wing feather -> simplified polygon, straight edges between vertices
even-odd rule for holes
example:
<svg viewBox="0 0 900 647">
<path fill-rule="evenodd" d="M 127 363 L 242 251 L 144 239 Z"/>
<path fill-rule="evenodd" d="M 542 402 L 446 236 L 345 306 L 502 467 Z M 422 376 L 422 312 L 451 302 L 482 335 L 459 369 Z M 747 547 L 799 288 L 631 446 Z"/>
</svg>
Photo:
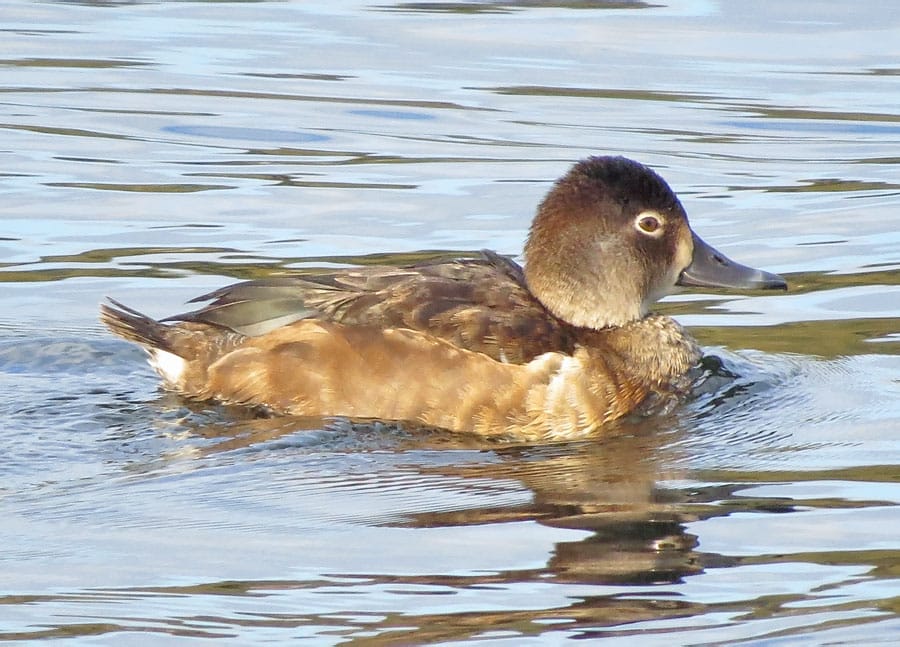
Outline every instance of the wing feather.
<svg viewBox="0 0 900 647">
<path fill-rule="evenodd" d="M 191 321 L 223 327 L 248 336 L 258 336 L 299 320 L 311 318 L 348 325 L 411 329 L 429 333 L 464 348 L 484 353 L 500 361 L 522 363 L 551 350 L 571 352 L 574 342 L 572 329 L 551 315 L 531 294 L 526 285 L 521 267 L 513 261 L 492 252 L 483 252 L 481 258 L 418 264 L 410 267 L 367 267 L 308 275 L 249 281 L 222 288 L 196 298 L 192 302 L 210 302 L 204 308 L 167 318 L 176 321 Z"/>
</svg>

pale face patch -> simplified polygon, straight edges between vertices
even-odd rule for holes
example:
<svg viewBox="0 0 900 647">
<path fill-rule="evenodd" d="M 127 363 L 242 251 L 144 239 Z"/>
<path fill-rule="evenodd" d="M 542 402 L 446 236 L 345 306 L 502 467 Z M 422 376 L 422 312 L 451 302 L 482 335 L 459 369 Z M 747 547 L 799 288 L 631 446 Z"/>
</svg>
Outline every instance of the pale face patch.
<svg viewBox="0 0 900 647">
<path fill-rule="evenodd" d="M 646 315 L 651 305 L 663 297 L 676 291 L 676 285 L 681 274 L 691 263 L 693 258 L 693 240 L 689 226 L 679 227 L 678 238 L 675 245 L 675 253 L 674 258 L 666 274 L 658 283 L 653 286 L 642 302 L 642 311 Z"/>
<path fill-rule="evenodd" d="M 676 250 L 674 266 L 675 272 L 675 279 L 673 282 L 677 281 L 677 277 L 692 263 L 694 249 L 692 236 L 689 228 L 684 227 L 678 240 L 676 246 Z"/>
</svg>

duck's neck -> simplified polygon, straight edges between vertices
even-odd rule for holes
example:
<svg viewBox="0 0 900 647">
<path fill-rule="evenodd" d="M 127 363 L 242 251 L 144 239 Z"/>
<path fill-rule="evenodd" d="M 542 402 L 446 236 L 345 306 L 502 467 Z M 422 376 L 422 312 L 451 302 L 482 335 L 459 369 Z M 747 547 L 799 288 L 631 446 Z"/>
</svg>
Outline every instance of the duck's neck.
<svg viewBox="0 0 900 647">
<path fill-rule="evenodd" d="M 555 316 L 577 327 L 597 329 L 625 325 L 646 315 L 648 289 L 639 278 L 646 274 L 638 259 L 622 252 L 624 246 L 613 237 L 590 240 L 584 238 L 597 234 L 566 231 L 561 235 L 541 218 L 535 220 L 525 246 L 525 259 L 524 274 L 529 290 Z M 582 235 L 573 239 L 574 234 Z"/>
<path fill-rule="evenodd" d="M 622 327 L 642 318 L 646 313 L 638 306 L 612 298 L 599 299 L 595 297 L 583 298 L 574 295 L 570 298 L 562 299 L 551 297 L 541 300 L 545 307 L 557 317 L 575 326 L 597 330 Z"/>
<path fill-rule="evenodd" d="M 638 320 L 629 322 L 622 326 L 592 332 L 585 336 L 585 345 L 589 347 L 588 352 L 603 353 L 603 347 L 611 347 L 627 363 L 630 372 L 654 384 L 661 385 L 670 383 L 686 373 L 700 361 L 701 351 L 693 336 L 673 319 L 664 315 L 652 314 Z M 597 343 L 590 341 L 594 335 Z"/>
<path fill-rule="evenodd" d="M 602 275 L 592 274 L 587 267 L 581 272 L 567 272 L 553 271 L 561 268 L 534 268 L 529 263 L 524 270 L 529 290 L 554 316 L 576 327 L 599 330 L 611 327 L 620 327 L 643 318 L 646 313 L 639 286 L 625 284 L 613 285 Z"/>
</svg>

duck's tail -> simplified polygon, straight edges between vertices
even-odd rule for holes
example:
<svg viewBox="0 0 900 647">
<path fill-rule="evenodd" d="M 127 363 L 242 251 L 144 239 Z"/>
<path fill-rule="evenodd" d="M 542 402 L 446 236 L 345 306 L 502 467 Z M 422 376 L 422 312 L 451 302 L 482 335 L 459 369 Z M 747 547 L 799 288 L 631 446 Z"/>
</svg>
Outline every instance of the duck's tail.
<svg viewBox="0 0 900 647">
<path fill-rule="evenodd" d="M 179 326 L 167 325 L 153 319 L 110 298 L 110 304 L 101 304 L 100 313 L 100 320 L 116 335 L 141 346 L 149 354 L 149 363 L 160 376 L 167 387 L 189 395 L 190 391 L 187 387 L 190 379 L 197 370 L 205 371 L 205 366 L 198 361 L 196 345 L 189 343 L 191 338 L 197 334 L 187 330 L 182 330 Z"/>
<path fill-rule="evenodd" d="M 111 332 L 127 340 L 138 344 L 152 354 L 152 350 L 161 350 L 177 355 L 179 354 L 172 344 L 170 335 L 171 327 L 161 323 L 137 311 L 109 298 L 109 304 L 100 304 L 100 321 L 109 328 Z"/>
</svg>

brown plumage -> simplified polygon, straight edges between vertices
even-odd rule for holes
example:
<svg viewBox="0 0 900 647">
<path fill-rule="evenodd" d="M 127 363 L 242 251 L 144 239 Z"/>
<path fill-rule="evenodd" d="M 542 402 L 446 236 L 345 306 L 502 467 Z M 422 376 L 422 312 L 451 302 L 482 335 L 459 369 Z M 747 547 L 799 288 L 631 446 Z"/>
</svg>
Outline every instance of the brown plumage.
<svg viewBox="0 0 900 647">
<path fill-rule="evenodd" d="M 144 346 L 167 387 L 192 398 L 263 407 L 274 413 L 395 420 L 474 433 L 532 439 L 568 438 L 596 430 L 651 401 L 662 402 L 687 392 L 686 373 L 700 358 L 696 343 L 673 319 L 646 313 L 650 304 L 678 284 L 767 288 L 785 287 L 780 277 L 740 266 L 709 247 L 690 230 L 683 208 L 663 180 L 644 166 L 623 158 L 597 157 L 579 163 L 557 183 L 539 207 L 526 247 L 526 268 L 489 251 L 480 258 L 405 267 L 372 267 L 240 283 L 194 299 L 211 303 L 199 310 L 156 321 L 118 303 L 101 306 L 101 319 L 115 334 Z"/>
</svg>

